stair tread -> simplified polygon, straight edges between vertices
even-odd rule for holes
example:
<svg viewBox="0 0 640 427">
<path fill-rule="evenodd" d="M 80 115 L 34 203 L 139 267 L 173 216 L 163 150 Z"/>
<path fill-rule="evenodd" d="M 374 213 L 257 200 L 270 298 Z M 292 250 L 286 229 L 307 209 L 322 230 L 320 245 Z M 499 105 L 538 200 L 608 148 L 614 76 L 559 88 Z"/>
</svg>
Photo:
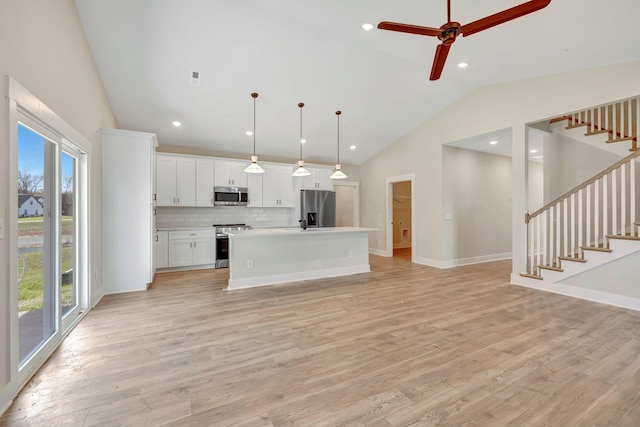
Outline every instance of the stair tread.
<svg viewBox="0 0 640 427">
<path fill-rule="evenodd" d="M 579 122 L 581 123 L 576 123 L 567 125 L 565 128 L 566 129 L 572 129 L 584 126 L 588 126 L 591 124 L 587 122 Z"/>
<path fill-rule="evenodd" d="M 531 274 L 525 273 L 520 273 L 521 276 L 524 277 L 540 280 L 543 280 L 543 277 L 538 275 Z"/>
<path fill-rule="evenodd" d="M 587 250 L 603 252 L 612 252 L 612 250 L 608 248 L 599 247 L 587 246 L 582 246 L 581 249 L 583 250 Z"/>
<path fill-rule="evenodd" d="M 608 239 L 612 239 L 631 240 L 635 240 L 640 241 L 640 237 L 636 236 L 624 235 L 608 235 L 606 236 Z"/>
<path fill-rule="evenodd" d="M 608 133 L 610 132 L 606 129 L 602 129 L 602 130 L 589 131 L 584 134 L 586 136 L 598 135 L 601 134 Z"/>
<path fill-rule="evenodd" d="M 623 138 L 618 138 L 612 139 L 605 141 L 608 144 L 622 142 L 628 141 L 632 141 L 633 139 L 633 137 L 621 137 Z"/>
<path fill-rule="evenodd" d="M 555 266 L 539 265 L 538 268 L 543 269 L 560 272 L 561 272 L 565 271 L 561 268 Z"/>
<path fill-rule="evenodd" d="M 585 263 L 587 262 L 585 259 L 576 257 L 558 257 L 559 260 L 566 261 L 577 262 L 581 263 Z"/>
</svg>

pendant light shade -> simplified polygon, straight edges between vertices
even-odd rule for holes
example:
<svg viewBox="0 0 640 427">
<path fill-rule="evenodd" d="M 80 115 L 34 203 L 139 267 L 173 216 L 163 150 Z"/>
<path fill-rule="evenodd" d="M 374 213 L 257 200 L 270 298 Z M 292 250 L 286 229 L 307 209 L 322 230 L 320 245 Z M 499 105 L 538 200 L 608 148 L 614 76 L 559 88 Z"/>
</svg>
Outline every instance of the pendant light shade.
<svg viewBox="0 0 640 427">
<path fill-rule="evenodd" d="M 244 169 L 244 172 L 256 174 L 260 173 L 264 173 L 265 171 L 257 162 L 258 158 L 256 154 L 255 144 L 256 120 L 256 98 L 258 97 L 258 93 L 255 92 L 250 95 L 253 99 L 253 154 L 251 157 L 251 164 Z"/>
<path fill-rule="evenodd" d="M 344 179 L 348 177 L 343 171 L 342 173 L 341 166 L 339 157 L 340 149 L 340 119 L 341 111 L 336 111 L 337 121 L 338 119 L 337 134 L 337 162 L 335 166 L 335 172 L 329 177 L 332 179 Z"/>
<path fill-rule="evenodd" d="M 302 108 L 304 107 L 304 103 L 299 103 L 298 106 L 300 109 L 300 137 L 299 141 L 300 149 L 300 159 L 298 162 L 298 167 L 292 174 L 292 176 L 301 177 L 310 175 L 310 172 L 304 168 L 304 163 L 302 155 L 302 146 L 303 142 L 302 133 Z"/>
</svg>

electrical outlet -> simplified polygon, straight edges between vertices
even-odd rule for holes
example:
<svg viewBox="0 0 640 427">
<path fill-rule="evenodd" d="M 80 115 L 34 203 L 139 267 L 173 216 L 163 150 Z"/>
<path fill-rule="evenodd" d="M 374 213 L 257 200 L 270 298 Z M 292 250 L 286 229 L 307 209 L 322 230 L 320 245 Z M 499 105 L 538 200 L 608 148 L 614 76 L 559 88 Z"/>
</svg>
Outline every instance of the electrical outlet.
<svg viewBox="0 0 640 427">
<path fill-rule="evenodd" d="M 247 262 L 247 268 L 253 268 L 253 261 L 252 259 L 248 259 Z"/>
</svg>

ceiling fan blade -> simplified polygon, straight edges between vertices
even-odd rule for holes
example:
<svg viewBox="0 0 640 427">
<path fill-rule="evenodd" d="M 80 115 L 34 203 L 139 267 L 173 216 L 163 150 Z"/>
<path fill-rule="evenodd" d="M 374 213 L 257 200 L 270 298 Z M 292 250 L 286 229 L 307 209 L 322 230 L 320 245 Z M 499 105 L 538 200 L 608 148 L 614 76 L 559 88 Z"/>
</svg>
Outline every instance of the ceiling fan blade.
<svg viewBox="0 0 640 427">
<path fill-rule="evenodd" d="M 531 0 L 527 2 L 475 21 L 460 27 L 459 31 L 464 36 L 468 36 L 492 27 L 509 21 L 544 8 L 550 4 L 551 0 Z"/>
<path fill-rule="evenodd" d="M 432 68 L 430 78 L 430 80 L 438 80 L 440 77 L 444 67 L 451 45 L 440 44 L 437 47 Z"/>
<path fill-rule="evenodd" d="M 377 28 L 380 29 L 399 32 L 415 34 L 420 35 L 437 37 L 441 35 L 442 31 L 441 29 L 412 25 L 407 24 L 384 21 L 378 24 Z"/>
</svg>

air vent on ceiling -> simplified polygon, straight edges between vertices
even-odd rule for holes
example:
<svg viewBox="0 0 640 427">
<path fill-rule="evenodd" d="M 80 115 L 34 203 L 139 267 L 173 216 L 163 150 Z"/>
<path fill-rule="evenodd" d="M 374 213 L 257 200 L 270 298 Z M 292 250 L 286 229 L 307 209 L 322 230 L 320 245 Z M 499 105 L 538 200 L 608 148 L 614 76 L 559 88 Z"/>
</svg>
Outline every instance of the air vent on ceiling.
<svg viewBox="0 0 640 427">
<path fill-rule="evenodd" d="M 191 75 L 190 84 L 193 86 L 199 86 L 200 84 L 200 72 L 196 71 L 192 71 Z"/>
</svg>

